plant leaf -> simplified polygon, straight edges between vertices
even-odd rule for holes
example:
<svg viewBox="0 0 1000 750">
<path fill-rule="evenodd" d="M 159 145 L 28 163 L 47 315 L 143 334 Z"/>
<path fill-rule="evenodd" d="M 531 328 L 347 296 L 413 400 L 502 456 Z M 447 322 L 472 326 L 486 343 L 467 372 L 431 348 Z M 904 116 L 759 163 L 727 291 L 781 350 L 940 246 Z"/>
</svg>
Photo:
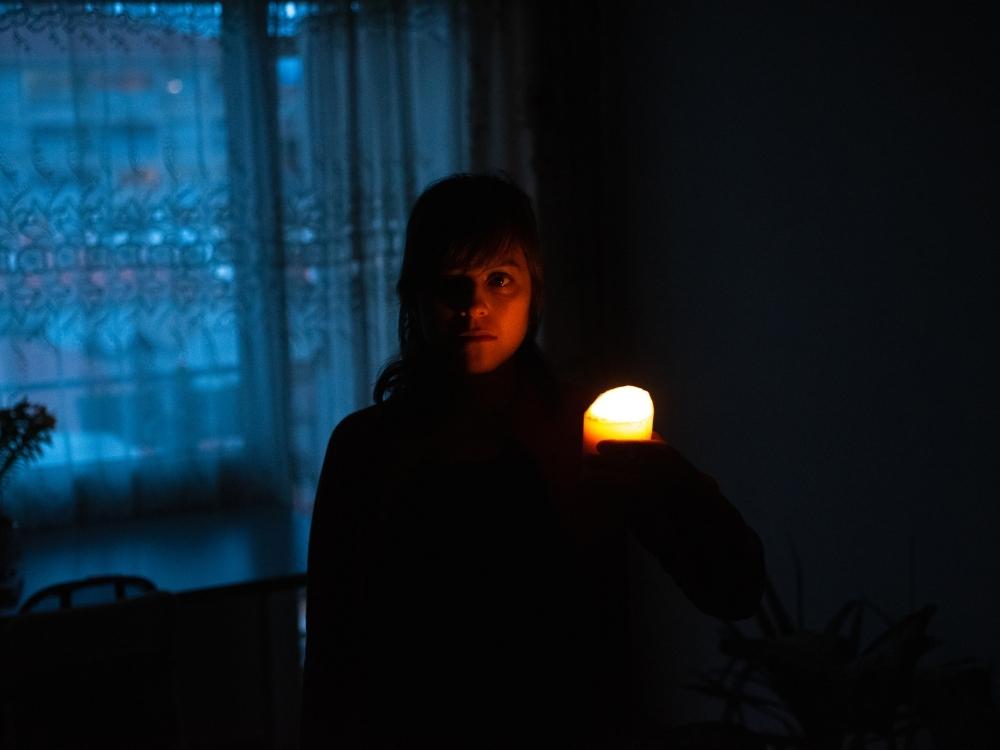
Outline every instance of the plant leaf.
<svg viewBox="0 0 1000 750">
<path fill-rule="evenodd" d="M 789 534 L 788 541 L 791 554 L 795 576 L 796 602 L 796 615 L 797 627 L 800 631 L 805 629 L 804 618 L 803 578 L 801 561 L 794 543 Z"/>
<path fill-rule="evenodd" d="M 795 629 L 789 616 L 772 582 L 769 577 L 766 580 L 765 599 L 774 618 L 779 632 L 784 635 L 788 635 L 794 632 Z"/>
</svg>

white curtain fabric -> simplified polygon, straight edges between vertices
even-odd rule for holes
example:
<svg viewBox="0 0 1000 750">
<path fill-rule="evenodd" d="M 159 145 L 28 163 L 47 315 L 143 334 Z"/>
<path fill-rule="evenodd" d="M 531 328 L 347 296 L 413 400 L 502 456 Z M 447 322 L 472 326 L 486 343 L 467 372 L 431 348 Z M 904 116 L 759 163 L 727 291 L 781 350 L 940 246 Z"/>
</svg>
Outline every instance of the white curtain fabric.
<svg viewBox="0 0 1000 750">
<path fill-rule="evenodd" d="M 469 166 L 467 19 L 453 2 L 272 3 L 260 1 L 227 3 L 0 3 L 0 399 L 43 402 L 58 418 L 53 447 L 6 486 L 4 509 L 25 526 L 78 523 L 181 509 L 269 502 L 310 503 L 329 431 L 344 414 L 368 403 L 376 372 L 396 348 L 395 284 L 409 205 L 429 181 Z"/>
</svg>

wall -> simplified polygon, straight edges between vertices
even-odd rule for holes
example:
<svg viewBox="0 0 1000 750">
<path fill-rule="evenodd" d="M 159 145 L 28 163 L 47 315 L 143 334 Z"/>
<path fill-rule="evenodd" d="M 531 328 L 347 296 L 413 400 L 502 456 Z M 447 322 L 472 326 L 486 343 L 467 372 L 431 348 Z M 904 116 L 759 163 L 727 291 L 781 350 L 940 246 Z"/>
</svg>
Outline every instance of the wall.
<svg viewBox="0 0 1000 750">
<path fill-rule="evenodd" d="M 1000 570 L 995 538 L 1000 521 L 996 483 L 1000 426 L 995 205 L 989 194 L 997 169 L 997 33 L 984 14 L 906 6 L 905 13 L 853 4 L 631 3 L 620 22 L 620 59 L 614 62 L 620 147 L 610 169 L 617 216 L 605 238 L 605 251 L 619 262 L 604 284 L 616 294 L 606 312 L 623 332 L 607 348 L 627 346 L 637 380 L 650 385 L 658 406 L 658 428 L 698 465 L 711 473 L 764 539 L 772 577 L 790 601 L 793 594 L 792 544 L 802 560 L 806 624 L 817 629 L 850 597 L 866 596 L 894 617 L 928 602 L 941 606 L 929 630 L 945 642 L 931 662 L 959 656 L 997 658 L 1000 604 L 994 593 Z M 714 654 L 715 630 L 647 567 L 643 578 L 644 638 L 683 640 L 685 646 L 646 660 L 650 706 L 670 705 L 680 718 L 705 708 L 670 691 Z"/>
</svg>

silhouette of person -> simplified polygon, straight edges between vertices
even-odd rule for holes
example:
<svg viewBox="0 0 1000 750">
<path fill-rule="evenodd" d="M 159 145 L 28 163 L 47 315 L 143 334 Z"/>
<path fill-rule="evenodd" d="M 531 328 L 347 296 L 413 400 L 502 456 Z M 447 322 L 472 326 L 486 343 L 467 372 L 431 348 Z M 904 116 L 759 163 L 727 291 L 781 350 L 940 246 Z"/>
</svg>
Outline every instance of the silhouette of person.
<svg viewBox="0 0 1000 750">
<path fill-rule="evenodd" d="M 537 228 L 530 199 L 505 176 L 458 174 L 436 182 L 419 197 L 411 211 L 398 287 L 400 354 L 377 378 L 374 405 L 345 417 L 330 437 L 315 501 L 309 547 L 302 734 L 303 748 L 502 747 L 625 747 L 629 731 L 625 542 L 628 528 L 654 554 L 695 605 L 710 615 L 733 619 L 752 615 L 760 602 L 764 577 L 762 544 L 714 483 L 663 442 L 601 442 L 599 456 L 583 459 L 582 414 L 595 395 L 558 382 L 535 343 L 542 305 L 543 273 Z"/>
</svg>

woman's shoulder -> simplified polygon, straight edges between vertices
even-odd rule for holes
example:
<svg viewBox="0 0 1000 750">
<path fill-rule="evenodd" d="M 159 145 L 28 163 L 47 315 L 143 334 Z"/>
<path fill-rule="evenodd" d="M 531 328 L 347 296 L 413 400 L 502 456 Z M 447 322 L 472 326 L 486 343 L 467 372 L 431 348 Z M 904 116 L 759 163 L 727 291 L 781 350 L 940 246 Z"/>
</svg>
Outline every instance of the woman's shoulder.
<svg viewBox="0 0 1000 750">
<path fill-rule="evenodd" d="M 358 410 L 347 415 L 340 420 L 333 429 L 329 439 L 328 452 L 354 452 L 358 450 L 362 450 L 372 443 L 380 440 L 385 428 L 385 404 L 376 404 Z"/>
<path fill-rule="evenodd" d="M 581 416 L 597 395 L 597 391 L 592 383 L 577 376 L 560 373 L 558 377 L 554 379 L 554 392 L 558 405 L 562 411 Z"/>
<path fill-rule="evenodd" d="M 338 476 L 343 480 L 349 477 L 371 477 L 377 474 L 394 453 L 395 431 L 391 426 L 390 410 L 386 404 L 377 404 L 357 410 L 343 417 L 332 430 L 324 456 L 322 477 Z"/>
<path fill-rule="evenodd" d="M 535 398 L 543 402 L 545 406 L 558 412 L 581 413 L 593 399 L 592 387 L 577 373 L 554 367 L 539 349 L 526 351 L 523 361 L 527 364 L 528 382 L 533 385 L 529 390 Z"/>
<path fill-rule="evenodd" d="M 582 414 L 594 399 L 596 395 L 595 387 L 590 383 L 575 379 L 566 378 L 560 381 L 560 393 L 563 404 L 568 408 L 583 415 Z"/>
<path fill-rule="evenodd" d="M 383 445 L 406 433 L 409 425 L 413 420 L 413 416 L 403 403 L 396 403 L 402 399 L 392 399 L 362 408 L 343 417 L 333 430 L 330 439 L 331 446 L 342 447 L 366 448 L 374 443 Z"/>
</svg>

